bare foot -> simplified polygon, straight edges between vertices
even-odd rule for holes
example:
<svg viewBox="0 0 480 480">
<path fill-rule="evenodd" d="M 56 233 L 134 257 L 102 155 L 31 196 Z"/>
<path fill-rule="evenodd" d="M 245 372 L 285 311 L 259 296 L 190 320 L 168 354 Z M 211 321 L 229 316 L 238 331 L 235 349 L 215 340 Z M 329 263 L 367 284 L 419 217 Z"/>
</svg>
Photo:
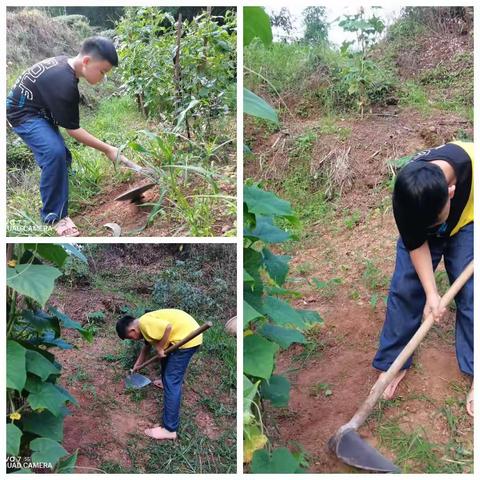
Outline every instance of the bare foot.
<svg viewBox="0 0 480 480">
<path fill-rule="evenodd" d="M 474 387 L 473 382 L 472 380 L 472 385 L 470 390 L 466 398 L 466 408 L 467 412 L 470 416 L 474 417 Z"/>
<path fill-rule="evenodd" d="M 382 398 L 386 400 L 390 400 L 394 398 L 396 389 L 401 381 L 405 376 L 407 371 L 408 370 L 404 369 L 399 372 L 394 378 L 391 383 L 387 386 L 382 395 Z M 385 372 L 381 374 L 379 378 L 380 378 L 385 375 Z"/>
<path fill-rule="evenodd" d="M 176 440 L 177 436 L 176 432 L 171 432 L 167 430 L 162 427 L 158 427 L 154 428 L 151 428 L 144 431 L 146 435 L 152 438 L 159 440 Z"/>
<path fill-rule="evenodd" d="M 161 389 L 163 389 L 163 384 L 161 378 L 160 378 L 153 380 L 153 385 Z"/>
</svg>

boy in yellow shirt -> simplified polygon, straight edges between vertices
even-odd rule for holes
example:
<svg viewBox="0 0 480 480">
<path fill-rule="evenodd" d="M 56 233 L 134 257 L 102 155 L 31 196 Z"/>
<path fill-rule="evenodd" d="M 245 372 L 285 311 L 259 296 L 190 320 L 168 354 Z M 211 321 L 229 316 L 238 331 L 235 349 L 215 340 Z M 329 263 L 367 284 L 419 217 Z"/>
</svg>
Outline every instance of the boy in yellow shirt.
<svg viewBox="0 0 480 480">
<path fill-rule="evenodd" d="M 150 428 L 145 430 L 146 435 L 159 440 L 174 440 L 177 436 L 183 381 L 189 362 L 193 355 L 198 349 L 202 342 L 202 335 L 197 336 L 166 357 L 164 350 L 172 344 L 177 343 L 199 327 L 195 319 L 185 312 L 177 309 L 162 309 L 147 313 L 138 318 L 127 315 L 119 319 L 116 325 L 117 333 L 121 339 L 144 340 L 145 343 L 133 367 L 134 372 L 146 359 L 152 345 L 161 359 L 161 381 L 154 382 L 158 387 L 163 384 L 164 392 L 163 427 Z"/>
</svg>

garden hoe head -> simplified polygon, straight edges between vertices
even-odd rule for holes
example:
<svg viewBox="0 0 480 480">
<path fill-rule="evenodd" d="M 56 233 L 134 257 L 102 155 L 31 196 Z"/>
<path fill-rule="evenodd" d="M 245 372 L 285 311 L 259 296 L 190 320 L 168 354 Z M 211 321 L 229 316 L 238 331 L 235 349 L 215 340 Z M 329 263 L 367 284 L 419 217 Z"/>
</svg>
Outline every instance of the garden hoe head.
<svg viewBox="0 0 480 480">
<path fill-rule="evenodd" d="M 125 384 L 126 388 L 139 389 L 143 388 L 151 383 L 151 380 L 147 377 L 143 375 L 137 373 L 133 373 L 129 375 L 128 375 L 125 380 Z"/>
<path fill-rule="evenodd" d="M 147 183 L 147 184 L 137 187 L 131 189 L 123 193 L 115 198 L 115 201 L 128 201 L 134 202 L 140 200 L 143 193 L 157 185 L 156 183 Z"/>
<path fill-rule="evenodd" d="M 356 430 L 352 428 L 347 428 L 343 430 L 341 429 L 329 440 L 328 445 L 331 451 L 343 462 L 354 467 L 365 470 L 382 473 L 399 473 L 400 469 L 371 446 L 363 439 L 360 436 Z"/>
</svg>

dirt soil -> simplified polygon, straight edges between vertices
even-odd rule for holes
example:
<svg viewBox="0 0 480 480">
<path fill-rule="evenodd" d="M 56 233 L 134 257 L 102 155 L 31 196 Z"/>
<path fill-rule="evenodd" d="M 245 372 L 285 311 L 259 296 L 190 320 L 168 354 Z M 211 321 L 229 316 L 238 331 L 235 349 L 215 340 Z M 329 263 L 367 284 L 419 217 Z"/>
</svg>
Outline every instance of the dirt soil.
<svg viewBox="0 0 480 480">
<path fill-rule="evenodd" d="M 146 391 L 140 400 L 135 401 L 125 389 L 124 380 L 128 372 L 116 361 L 106 361 L 105 356 L 115 356 L 119 354 L 120 342 L 114 331 L 99 329 L 95 335 L 92 343 L 81 340 L 78 335 L 66 329 L 62 334 L 66 341 L 80 348 L 56 352 L 57 360 L 62 366 L 63 385 L 78 401 L 78 406 L 69 405 L 71 415 L 65 418 L 63 447 L 69 452 L 79 450 L 75 473 L 107 473 L 101 469 L 102 464 L 109 461 L 128 469 L 133 468 L 128 451 L 133 448 L 137 452 L 153 441 L 144 435 L 144 429 L 161 424 L 162 400 L 161 390 L 151 385 L 145 387 Z M 87 287 L 71 289 L 59 288 L 52 302 L 73 319 L 82 323 L 90 312 L 103 311 L 118 315 L 125 301 L 114 295 Z M 191 385 L 187 376 L 183 394 L 182 410 L 194 411 L 196 423 L 202 434 L 212 440 L 218 439 L 232 425 L 224 425 L 211 414 L 200 402 L 212 382 L 206 373 L 195 379 L 195 386 Z M 141 372 L 152 379 L 159 376 L 159 372 L 152 365 Z M 225 405 L 236 403 L 234 398 L 221 398 Z M 142 459 L 137 456 L 136 463 L 142 465 Z M 193 363 L 200 361 L 194 358 Z"/>
<path fill-rule="evenodd" d="M 111 236 L 113 231 L 104 225 L 108 223 L 116 223 L 121 229 L 121 236 L 142 236 L 153 237 L 176 236 L 189 236 L 189 226 L 180 224 L 178 219 L 173 219 L 168 213 L 170 209 L 174 213 L 174 204 L 168 199 L 164 199 L 163 206 L 165 213 L 157 215 L 151 225 L 145 227 L 149 216 L 160 195 L 159 189 L 155 187 L 143 193 L 139 199 L 134 201 L 116 201 L 115 198 L 131 189 L 144 185 L 149 182 L 144 179 L 140 179 L 118 185 L 108 189 L 91 201 L 92 205 L 88 207 L 81 213 L 71 218 L 79 228 L 83 235 L 94 236 Z M 222 203 L 218 201 L 218 207 L 213 214 L 215 221 L 213 228 L 214 236 L 221 236 L 234 227 L 233 219 L 222 208 Z M 226 195 L 235 195 L 235 187 L 228 183 L 223 185 L 220 193 Z M 189 192 L 201 186 L 189 185 Z"/>
<path fill-rule="evenodd" d="M 268 434 L 274 445 L 282 446 L 300 444 L 309 457 L 309 472 L 338 473 L 355 471 L 336 458 L 327 448 L 327 442 L 340 426 L 348 422 L 367 395 L 378 375 L 371 365 L 384 319 L 388 281 L 393 273 L 397 233 L 390 207 L 390 191 L 387 184 L 391 174 L 388 161 L 452 140 L 461 128 L 472 136 L 472 126 L 459 116 L 439 111 L 427 118 L 416 111 L 395 106 L 377 110 L 363 118 L 342 118 L 337 125 L 352 130 L 347 139 L 341 140 L 335 135 L 318 135 L 311 154 L 310 173 L 314 175 L 324 167 L 324 159 L 346 151 L 349 175 L 343 186 L 331 224 L 320 221 L 309 226 L 305 240 L 293 244 L 291 268 L 292 283 L 290 287 L 302 293 L 302 298 L 294 302 L 295 306 L 317 311 L 324 320 L 324 326 L 311 335 L 310 341 L 318 347 L 309 355 L 305 347 L 297 345 L 279 354 L 275 372 L 287 375 L 292 384 L 289 407 L 285 409 L 266 407 L 265 422 Z M 446 417 L 439 412 L 448 400 L 463 404 L 470 381 L 460 373 L 456 362 L 454 344 L 454 313 L 449 313 L 440 326 L 436 326 L 417 351 L 414 365 L 398 389 L 398 401 L 383 402 L 381 407 L 360 430 L 360 434 L 392 461 L 396 455 L 380 443 L 380 429 L 390 421 L 396 421 L 403 431 L 410 432 L 420 428 L 429 441 L 441 446 L 448 445 L 450 433 Z M 246 163 L 244 176 L 267 180 L 281 196 L 281 182 L 295 161 L 289 154 L 297 136 L 322 123 L 318 113 L 305 118 L 285 115 L 281 132 L 266 133 L 249 122 L 246 126 L 246 137 L 252 139 L 255 157 Z M 473 421 L 459 408 L 460 440 L 467 450 L 473 446 Z M 375 306 L 371 306 L 373 295 L 366 276 L 366 260 L 373 260 L 382 281 L 375 291 Z M 341 281 L 328 295 L 312 285 L 312 277 L 324 281 L 340 277 Z M 359 211 L 359 221 L 352 227 L 346 228 L 345 218 L 353 210 Z M 327 385 L 333 394 L 326 396 L 322 384 Z"/>
</svg>

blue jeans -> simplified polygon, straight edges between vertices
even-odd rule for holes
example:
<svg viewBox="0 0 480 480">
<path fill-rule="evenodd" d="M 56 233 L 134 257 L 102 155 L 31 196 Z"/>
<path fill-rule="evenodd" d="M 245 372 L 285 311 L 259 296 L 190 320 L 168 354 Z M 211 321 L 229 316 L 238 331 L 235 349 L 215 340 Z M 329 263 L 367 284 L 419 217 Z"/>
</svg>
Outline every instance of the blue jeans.
<svg viewBox="0 0 480 480">
<path fill-rule="evenodd" d="M 396 264 L 390 287 L 385 320 L 381 334 L 379 348 L 373 360 L 373 366 L 379 370 L 386 371 L 419 327 L 421 322 L 426 297 L 424 291 L 411 261 L 410 255 L 400 238 L 397 244 Z M 456 279 L 473 258 L 473 236 L 474 224 L 470 223 L 464 227 L 452 237 L 446 238 L 430 238 L 429 245 L 432 257 L 433 268 L 435 269 L 443 256 L 446 270 L 451 283 Z M 473 275 L 455 297 L 456 307 L 456 355 L 460 370 L 469 375 L 473 375 L 473 284 Z M 410 368 L 412 361 L 411 356 L 404 365 L 403 369 Z"/>
<path fill-rule="evenodd" d="M 198 349 L 198 347 L 179 349 L 169 355 L 161 360 L 161 376 L 163 385 L 164 393 L 163 422 L 163 427 L 167 430 L 173 432 L 177 431 L 179 424 L 179 419 L 183 381 L 188 365 L 193 355 Z"/>
<path fill-rule="evenodd" d="M 40 186 L 40 191 L 42 203 L 42 208 L 40 212 L 43 222 L 50 224 L 68 216 L 68 169 L 71 164 L 71 154 L 65 145 L 64 140 L 57 127 L 47 120 L 41 117 L 29 119 L 13 129 L 22 139 L 33 152 L 36 162 L 41 169 Z"/>
</svg>

